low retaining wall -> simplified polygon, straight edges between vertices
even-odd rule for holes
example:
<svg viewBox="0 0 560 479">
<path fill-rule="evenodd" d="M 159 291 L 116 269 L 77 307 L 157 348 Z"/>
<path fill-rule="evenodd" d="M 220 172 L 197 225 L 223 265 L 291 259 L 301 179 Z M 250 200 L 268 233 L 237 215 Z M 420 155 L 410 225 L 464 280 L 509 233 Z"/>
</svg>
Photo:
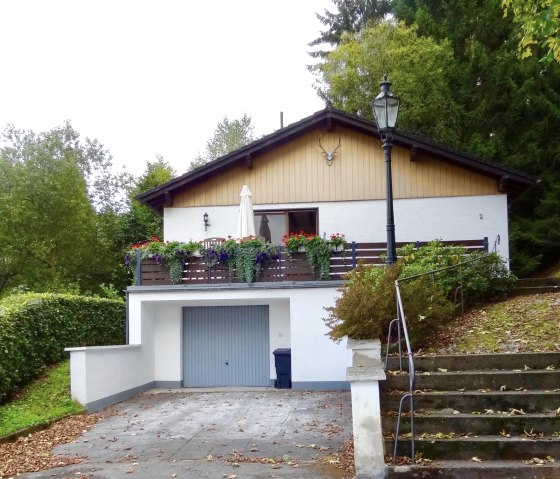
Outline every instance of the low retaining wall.
<svg viewBox="0 0 560 479">
<path fill-rule="evenodd" d="M 71 390 L 72 398 L 78 401 L 90 412 L 96 411 L 154 387 L 153 361 L 148 361 L 146 350 L 140 345 L 122 345 L 118 346 L 86 347 L 68 348 L 65 350 L 70 352 Z"/>
</svg>

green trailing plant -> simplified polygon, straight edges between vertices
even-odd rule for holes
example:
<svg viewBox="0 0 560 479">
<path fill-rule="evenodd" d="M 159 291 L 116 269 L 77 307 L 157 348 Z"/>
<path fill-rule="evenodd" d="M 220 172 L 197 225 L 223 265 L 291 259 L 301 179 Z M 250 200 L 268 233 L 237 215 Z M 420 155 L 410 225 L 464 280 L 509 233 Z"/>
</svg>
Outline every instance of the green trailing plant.
<svg viewBox="0 0 560 479">
<path fill-rule="evenodd" d="M 134 261 L 137 251 L 140 251 L 142 259 L 150 258 L 155 260 L 157 264 L 168 267 L 172 284 L 181 284 L 184 267 L 194 256 L 204 256 L 207 264 L 210 269 L 220 263 L 227 264 L 233 276 L 246 283 L 252 283 L 258 279 L 263 269 L 271 262 L 278 259 L 279 255 L 277 247 L 261 238 L 240 241 L 230 238 L 222 244 L 205 249 L 202 242 L 162 242 L 155 236 L 149 241 L 133 244 L 125 254 L 125 266 L 135 274 Z"/>
<path fill-rule="evenodd" d="M 137 251 L 140 251 L 141 259 L 151 258 L 158 264 L 168 268 L 172 284 L 180 284 L 182 280 L 183 272 L 185 264 L 192 256 L 202 256 L 206 253 L 202 243 L 192 241 L 187 243 L 175 241 L 169 242 L 162 242 L 157 236 L 152 236 L 151 240 L 131 245 L 125 255 L 125 266 L 135 274 L 134 261 Z"/>
<path fill-rule="evenodd" d="M 330 278 L 330 270 L 331 248 L 329 242 L 324 240 L 319 236 L 314 236 L 307 238 L 306 247 L 306 256 L 310 267 L 314 274 L 321 280 L 325 280 Z"/>
<path fill-rule="evenodd" d="M 264 268 L 279 258 L 279 253 L 277 247 L 266 241 L 260 238 L 241 241 L 238 243 L 228 243 L 221 252 L 227 252 L 228 258 L 225 260 L 234 276 L 241 281 L 249 284 L 258 280 Z"/>
<path fill-rule="evenodd" d="M 321 280 L 325 280 L 330 279 L 330 263 L 332 252 L 336 247 L 345 245 L 345 236 L 339 233 L 331 236 L 331 240 L 326 240 L 315 234 L 308 234 L 301 231 L 298 233 L 292 233 L 284 236 L 282 240 L 285 246 L 286 254 L 290 257 L 297 253 L 301 253 L 305 252 L 307 261 L 313 273 Z"/>
<path fill-rule="evenodd" d="M 64 348 L 69 347 L 125 344 L 125 333 L 126 307 L 124 301 L 93 297 L 76 296 L 65 294 L 47 294 L 28 293 L 8 296 L 0 301 L 0 401 L 17 388 L 40 374 L 45 366 L 56 363 L 65 358 Z"/>
</svg>

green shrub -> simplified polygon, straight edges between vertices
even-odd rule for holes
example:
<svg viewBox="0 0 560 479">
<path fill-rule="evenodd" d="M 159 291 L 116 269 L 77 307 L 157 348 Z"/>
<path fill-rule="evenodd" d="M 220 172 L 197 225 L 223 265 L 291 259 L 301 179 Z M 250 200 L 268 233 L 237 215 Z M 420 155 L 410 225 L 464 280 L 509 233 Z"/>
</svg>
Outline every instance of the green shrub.
<svg viewBox="0 0 560 479">
<path fill-rule="evenodd" d="M 437 283 L 427 276 L 422 276 L 412 281 L 405 281 L 400 284 L 401 292 L 401 296 L 407 321 L 407 325 L 411 342 L 414 347 L 420 346 L 429 334 L 445 325 L 453 317 L 455 310 L 455 306 Z"/>
<path fill-rule="evenodd" d="M 508 270 L 503 260 L 495 253 L 489 254 L 478 252 L 469 253 L 465 248 L 456 246 L 445 246 L 439 241 L 435 240 L 417 249 L 411 244 L 399 249 L 398 254 L 402 257 L 399 261 L 403 266 L 401 277 L 407 277 L 435 270 L 452 267 L 463 263 L 461 267 L 447 269 L 434 274 L 434 279 L 446 295 L 452 295 L 461 283 L 466 301 L 470 304 L 475 304 L 485 300 L 506 296 L 514 285 L 517 278 Z"/>
<path fill-rule="evenodd" d="M 345 336 L 355 339 L 366 339 L 379 338 L 386 333 L 389 322 L 396 314 L 395 300 L 394 281 L 398 278 L 401 268 L 398 264 L 388 267 L 370 267 L 359 264 L 356 269 L 349 274 L 347 283 L 342 288 L 342 295 L 336 299 L 334 307 L 325 308 L 329 315 L 324 321 L 330 330 L 328 334 L 333 340 L 338 341 Z"/>
<path fill-rule="evenodd" d="M 329 314 L 325 321 L 330 330 L 328 334 L 334 340 L 339 340 L 346 336 L 356 339 L 365 339 L 380 338 L 386 335 L 390 321 L 396 317 L 396 304 L 395 281 L 402 273 L 402 264 L 398 262 L 392 266 L 382 267 L 366 267 L 361 265 L 349 275 L 349 280 L 342 290 L 342 294 L 336 301 L 333 307 L 326 308 Z M 404 282 L 401 286 L 401 293 L 411 340 L 415 344 L 419 344 L 434 328 L 438 328 L 452 318 L 454 307 L 440 287 L 429 278 L 421 277 L 413 281 Z"/>
<path fill-rule="evenodd" d="M 361 265 L 348 275 L 348 279 L 333 307 L 327 308 L 328 316 L 324 321 L 330 330 L 328 334 L 334 340 L 339 340 L 346 336 L 356 339 L 369 339 L 380 338 L 386 335 L 389 323 L 396 315 L 395 280 L 423 274 L 433 270 L 451 267 L 476 258 L 476 261 L 430 275 L 419 276 L 400 282 L 403 303 L 411 340 L 417 347 L 431 333 L 439 328 L 452 318 L 455 310 L 454 305 L 450 300 L 458 286 L 462 284 L 465 297 L 471 304 L 481 300 L 506 294 L 515 282 L 515 277 L 507 269 L 500 257 L 495 254 L 485 255 L 478 253 L 468 254 L 464 248 L 445 246 L 437 240 L 417 249 L 411 244 L 399 249 L 400 260 L 390 267 L 368 266 Z"/>
<path fill-rule="evenodd" d="M 480 258 L 480 260 L 467 264 L 462 270 L 461 275 L 461 279 L 465 293 L 467 302 L 471 304 L 479 303 L 488 300 L 502 298 L 506 297 L 515 285 L 517 277 L 508 270 L 503 260 L 495 253 L 483 257 L 483 253 L 474 253 L 470 255 L 470 259 Z"/>
<path fill-rule="evenodd" d="M 0 301 L 0 402 L 16 388 L 38 375 L 45 366 L 56 363 L 65 357 L 64 348 L 68 347 L 101 345 L 124 344 L 125 338 L 125 303 L 121 300 L 114 300 L 99 298 L 68 295 L 27 293 L 9 296 Z"/>
</svg>

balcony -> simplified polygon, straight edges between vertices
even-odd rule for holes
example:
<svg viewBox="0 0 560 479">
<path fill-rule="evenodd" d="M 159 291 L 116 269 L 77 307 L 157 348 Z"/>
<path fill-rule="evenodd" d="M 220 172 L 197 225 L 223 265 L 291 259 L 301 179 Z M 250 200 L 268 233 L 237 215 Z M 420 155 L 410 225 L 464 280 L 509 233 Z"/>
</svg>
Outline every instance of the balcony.
<svg viewBox="0 0 560 479">
<path fill-rule="evenodd" d="M 356 267 L 359 261 L 365 264 L 383 265 L 384 261 L 383 257 L 386 252 L 386 243 L 359 243 L 353 242 L 346 244 L 342 251 L 332 251 L 330 261 L 330 272 L 328 280 L 342 280 L 346 274 Z M 310 268 L 305 253 L 296 253 L 289 256 L 283 247 L 278 247 L 279 251 L 278 259 L 272 261 L 263 270 L 257 281 L 262 282 L 295 282 L 318 281 L 319 279 Z M 205 255 L 198 257 L 191 256 L 184 266 L 180 284 L 185 286 L 211 284 L 231 284 L 240 282 L 228 268 L 226 264 L 218 263 L 210 267 Z M 152 258 L 141 259 L 139 253 L 136 257 L 136 286 L 163 286 L 172 284 L 169 269 Z M 468 251 L 488 251 L 488 238 L 478 240 L 466 240 L 442 241 L 443 245 L 464 246 Z M 414 241 L 397 243 L 397 248 L 413 243 L 418 247 L 427 243 Z"/>
</svg>

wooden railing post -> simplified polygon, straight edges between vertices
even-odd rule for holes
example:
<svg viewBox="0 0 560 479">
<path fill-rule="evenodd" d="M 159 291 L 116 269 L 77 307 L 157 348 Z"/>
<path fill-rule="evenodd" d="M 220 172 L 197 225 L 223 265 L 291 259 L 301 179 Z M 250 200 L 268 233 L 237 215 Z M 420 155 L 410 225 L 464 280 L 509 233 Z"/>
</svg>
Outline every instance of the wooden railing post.
<svg viewBox="0 0 560 479">
<path fill-rule="evenodd" d="M 141 287 L 142 283 L 142 270 L 141 266 L 142 258 L 142 254 L 140 249 L 136 249 L 136 285 Z"/>
<path fill-rule="evenodd" d="M 488 237 L 484 237 L 483 240 L 483 244 L 484 252 L 488 253 L 489 249 L 489 242 Z"/>
<path fill-rule="evenodd" d="M 357 265 L 356 245 L 356 244 L 355 240 L 354 242 L 353 240 L 351 244 L 352 252 L 352 269 L 355 269 Z"/>
</svg>

